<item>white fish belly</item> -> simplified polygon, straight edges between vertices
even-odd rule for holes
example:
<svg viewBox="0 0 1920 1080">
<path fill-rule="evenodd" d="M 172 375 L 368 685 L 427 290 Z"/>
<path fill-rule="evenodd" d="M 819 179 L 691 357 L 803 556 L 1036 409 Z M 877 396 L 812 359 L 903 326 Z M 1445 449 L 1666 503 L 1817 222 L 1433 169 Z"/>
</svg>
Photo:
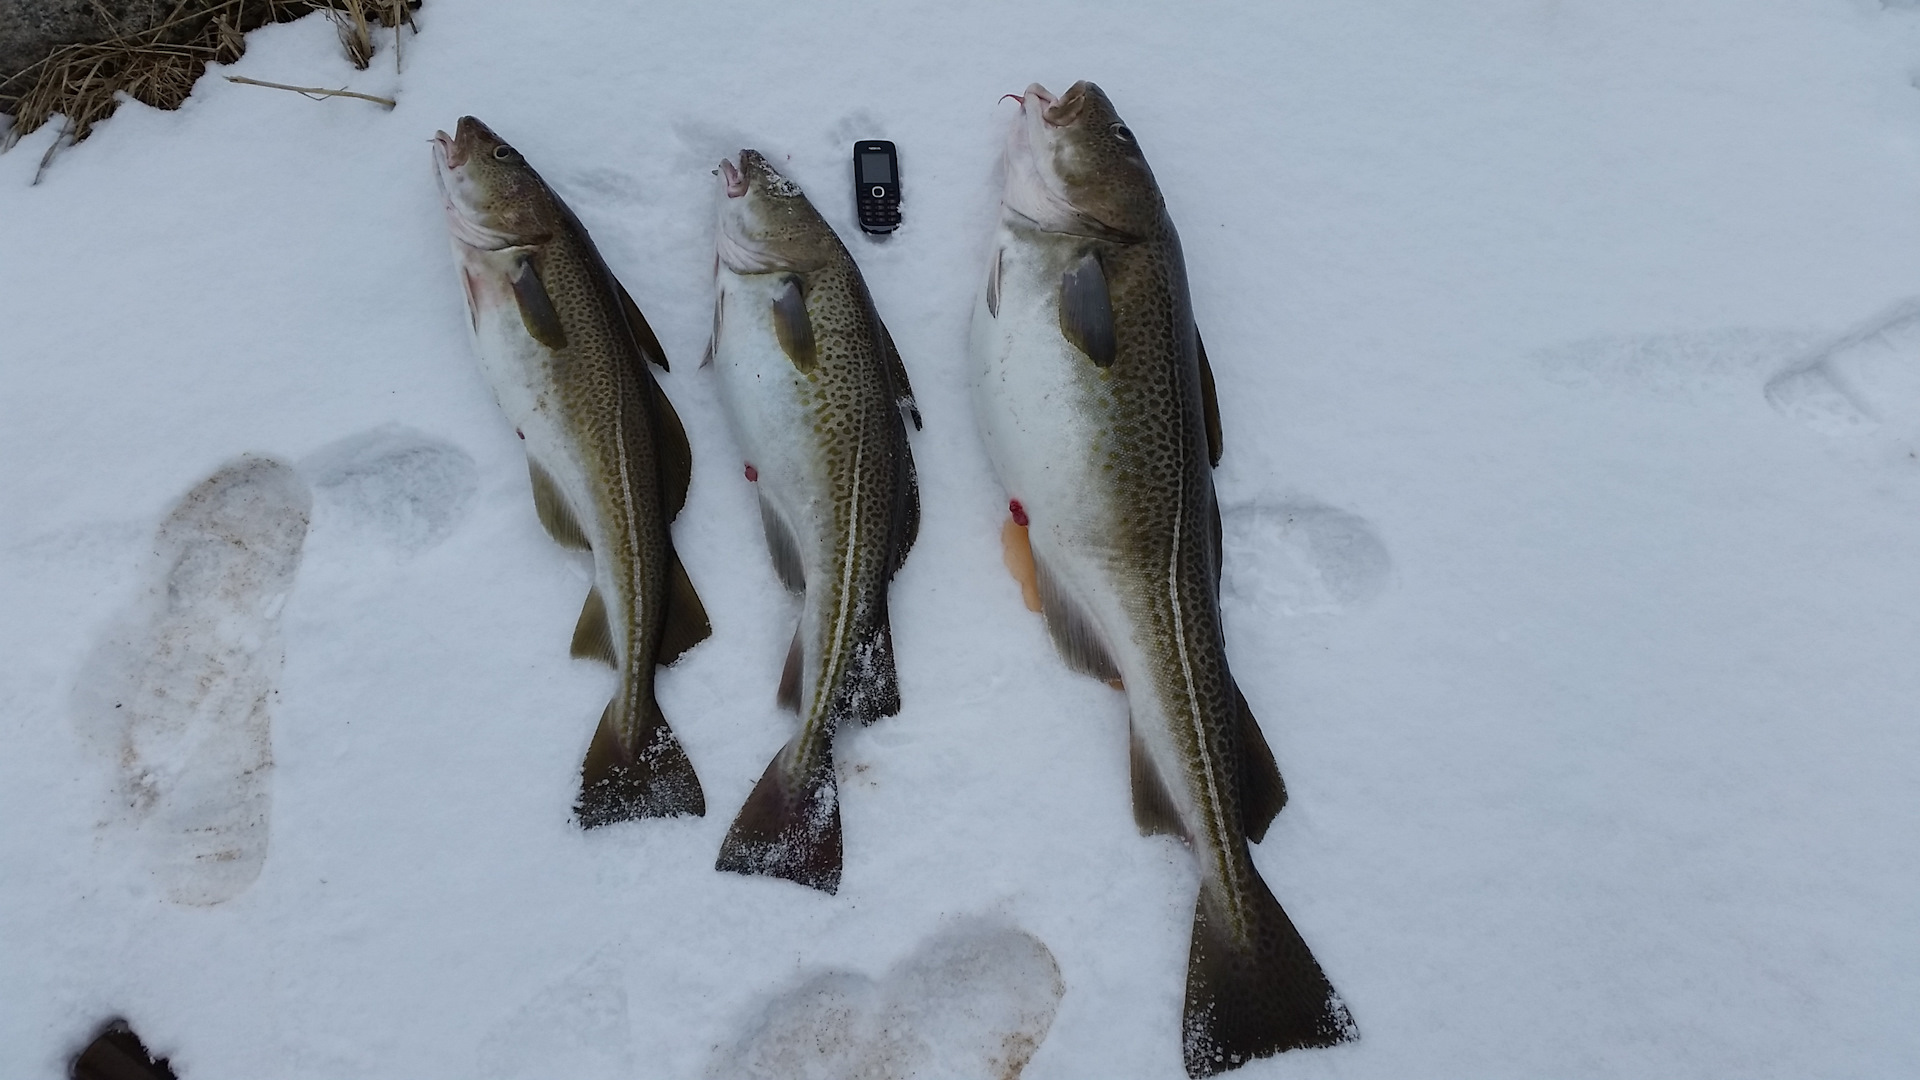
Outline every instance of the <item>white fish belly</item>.
<svg viewBox="0 0 1920 1080">
<path fill-rule="evenodd" d="M 1096 454 L 1107 433 L 1107 420 L 1086 389 L 1098 375 L 1091 361 L 1063 337 L 1059 321 L 1059 285 L 1069 251 L 1031 241 L 1031 232 L 1002 225 L 995 238 L 1000 261 L 997 317 L 989 307 L 984 288 L 975 309 L 971 332 L 976 419 L 997 477 L 1026 513 L 1034 556 L 1054 588 L 1068 597 L 1095 626 L 1124 683 L 1135 730 L 1190 830 L 1200 823 L 1207 769 L 1184 751 L 1174 726 L 1196 724 L 1174 686 L 1165 686 L 1149 653 L 1160 645 L 1146 640 L 1131 607 L 1168 592 L 1176 566 L 1166 567 L 1166 581 L 1145 580 L 1138 571 L 1124 571 L 1114 559 L 1113 541 L 1124 508 Z M 1204 845 L 1196 845 L 1195 856 L 1211 862 Z"/>
<path fill-rule="evenodd" d="M 780 345 L 773 325 L 773 299 L 786 287 L 783 274 L 740 275 L 722 267 L 716 282 L 724 312 L 712 354 L 722 406 L 745 460 L 757 472 L 757 494 L 774 509 L 793 535 L 807 582 L 816 584 L 832 573 L 834 485 L 822 456 L 810 380 L 797 369 Z M 803 624 L 805 636 L 802 715 L 809 712 L 823 651 L 822 629 L 828 618 L 819 609 L 822 589 L 808 588 Z"/>
<path fill-rule="evenodd" d="M 566 421 L 561 395 L 552 378 L 552 351 L 528 334 L 507 278 L 506 260 L 494 252 L 478 252 L 456 242 L 455 250 L 467 288 L 475 354 L 502 411 L 522 440 L 526 455 L 552 476 L 594 550 L 594 581 L 606 605 L 614 648 L 624 670 L 628 645 L 629 591 L 616 580 L 612 559 L 606 558 L 607 538 L 597 486 L 588 471 L 576 436 Z"/>
</svg>

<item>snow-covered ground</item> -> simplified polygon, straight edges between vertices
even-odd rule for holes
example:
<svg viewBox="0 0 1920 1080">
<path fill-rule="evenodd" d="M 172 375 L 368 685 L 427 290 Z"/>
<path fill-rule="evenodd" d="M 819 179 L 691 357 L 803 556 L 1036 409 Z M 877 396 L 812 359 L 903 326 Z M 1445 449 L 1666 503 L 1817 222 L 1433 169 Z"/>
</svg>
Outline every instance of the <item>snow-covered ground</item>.
<svg viewBox="0 0 1920 1080">
<path fill-rule="evenodd" d="M 1138 836 L 1128 809 L 1122 696 L 1063 667 L 1001 566 L 1003 502 L 972 428 L 965 327 L 982 273 L 1009 90 L 1098 80 L 1140 138 L 1183 232 L 1198 318 L 1222 392 L 1230 656 L 1293 794 L 1255 858 L 1355 1013 L 1362 1041 L 1249 1065 L 1258 1077 L 1802 1077 L 1920 1075 L 1920 315 L 1920 10 L 1877 0 L 835 4 L 431 1 L 398 76 L 388 53 L 353 73 L 319 18 L 263 30 L 175 114 L 129 105 L 29 186 L 52 126 L 0 159 L 0 1075 L 54 1078 L 99 1021 L 121 1013 L 190 1080 L 794 1076 L 815 1037 L 815 1065 L 973 1077 L 1052 1022 L 1027 1077 L 1174 1077 L 1194 872 L 1174 840 Z M 904 711 L 841 740 L 847 874 L 839 896 L 711 870 L 719 837 L 792 723 L 772 699 L 792 620 L 700 354 L 709 328 L 713 165 L 743 145 L 769 151 L 851 240 L 919 391 L 923 530 L 892 595 Z M 581 757 L 613 676 L 566 653 L 588 571 L 536 524 L 520 449 L 470 355 L 426 140 L 466 112 L 512 139 L 576 209 L 661 336 L 697 460 L 691 499 L 674 530 L 715 632 L 661 680 L 662 703 L 706 785 L 709 816 L 580 831 L 567 820 Z M 853 230 L 847 148 L 868 135 L 899 142 L 907 227 L 883 244 Z M 219 73 L 398 95 L 396 110 L 228 84 Z M 193 543 L 240 531 L 244 555 Z"/>
</svg>

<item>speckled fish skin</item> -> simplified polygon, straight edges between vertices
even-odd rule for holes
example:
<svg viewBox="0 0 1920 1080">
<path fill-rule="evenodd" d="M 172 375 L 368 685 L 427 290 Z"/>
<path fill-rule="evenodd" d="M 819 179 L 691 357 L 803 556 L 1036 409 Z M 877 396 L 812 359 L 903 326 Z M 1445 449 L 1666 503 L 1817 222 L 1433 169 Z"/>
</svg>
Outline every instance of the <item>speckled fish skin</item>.
<svg viewBox="0 0 1920 1080">
<path fill-rule="evenodd" d="M 1340 1043 L 1357 1035 L 1347 1010 L 1251 860 L 1248 839 L 1258 840 L 1286 797 L 1272 756 L 1228 669 L 1219 603 L 1220 527 L 1212 473 L 1220 448 L 1217 406 L 1192 313 L 1179 241 L 1145 158 L 1102 90 L 1083 81 L 1056 99 L 1038 84 L 1029 88 L 1007 142 L 1005 193 L 986 281 L 975 310 L 972 335 L 977 419 L 998 476 L 1025 516 L 1043 609 L 1054 640 L 1071 666 L 1124 686 L 1130 708 L 1134 808 L 1141 831 L 1185 837 L 1202 871 L 1188 969 L 1182 1053 L 1190 1076 L 1210 1075 L 1283 1050 Z"/>
<path fill-rule="evenodd" d="M 704 814 L 704 796 L 692 766 L 655 700 L 655 670 L 710 633 L 707 617 L 674 551 L 667 525 L 684 502 L 691 463 L 685 433 L 648 369 L 649 360 L 666 367 L 656 338 L 600 257 L 577 218 L 515 149 L 473 117 L 462 117 L 453 136 L 436 133 L 434 157 L 477 354 L 504 413 L 524 441 L 539 519 L 558 543 L 593 553 L 593 583 L 573 640 L 573 655 L 604 660 L 619 672 L 619 689 L 604 711 L 585 758 L 576 818 L 586 828 L 634 818 Z"/>
<path fill-rule="evenodd" d="M 772 761 L 727 835 L 716 863 L 718 870 L 783 877 L 833 894 L 842 878 L 842 844 L 832 742 L 841 725 L 869 723 L 900 709 L 887 603 L 890 579 L 904 561 L 917 531 L 918 495 L 903 413 L 918 423 L 904 369 L 851 255 L 799 189 L 751 149 L 719 168 L 715 331 L 710 353 L 723 405 L 756 487 L 770 551 L 784 584 L 802 595 L 802 614 L 778 697 L 800 715 L 800 730 Z"/>
</svg>

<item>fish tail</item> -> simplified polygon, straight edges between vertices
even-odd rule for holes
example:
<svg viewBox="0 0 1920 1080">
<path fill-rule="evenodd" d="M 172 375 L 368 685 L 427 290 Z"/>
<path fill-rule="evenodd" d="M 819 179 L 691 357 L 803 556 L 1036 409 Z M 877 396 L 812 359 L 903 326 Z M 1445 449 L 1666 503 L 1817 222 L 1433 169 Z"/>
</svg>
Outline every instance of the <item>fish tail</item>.
<svg viewBox="0 0 1920 1080">
<path fill-rule="evenodd" d="M 716 863 L 716 870 L 782 878 L 832 894 L 837 893 L 842 871 L 842 835 L 830 736 L 810 767 L 796 769 L 806 732 L 802 731 L 775 756 L 738 815 L 722 845 Z"/>
<path fill-rule="evenodd" d="M 1196 907 L 1188 969 L 1183 1046 L 1187 1075 L 1195 1079 L 1234 1069 L 1254 1059 L 1293 1049 L 1331 1046 L 1358 1038 L 1358 1031 L 1346 1007 L 1286 913 L 1256 872 L 1242 898 L 1246 931 L 1243 936 L 1233 933 L 1225 899 L 1213 883 L 1203 884 Z"/>
<path fill-rule="evenodd" d="M 644 817 L 705 816 L 704 794 L 694 769 L 649 689 L 640 694 L 618 696 L 607 705 L 590 745 L 582 769 L 582 787 L 574 812 L 583 829 Z M 639 713 L 642 721 L 630 745 L 619 736 L 622 704 Z"/>
</svg>

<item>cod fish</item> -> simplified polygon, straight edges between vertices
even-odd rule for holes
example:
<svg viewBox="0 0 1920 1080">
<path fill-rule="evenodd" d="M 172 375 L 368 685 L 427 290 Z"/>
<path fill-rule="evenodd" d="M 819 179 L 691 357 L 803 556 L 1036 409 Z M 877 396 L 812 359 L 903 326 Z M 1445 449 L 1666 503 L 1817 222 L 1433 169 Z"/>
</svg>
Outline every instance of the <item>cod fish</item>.
<svg viewBox="0 0 1920 1080">
<path fill-rule="evenodd" d="M 754 150 L 719 165 L 715 325 L 710 355 L 727 415 L 758 493 L 766 539 L 777 574 L 789 589 L 802 595 L 802 612 L 776 697 L 801 717 L 800 730 L 773 759 L 725 838 L 716 865 L 719 870 L 782 877 L 833 894 L 842 878 L 842 842 L 833 753 L 834 736 L 843 723 L 868 724 L 900 709 L 889 617 L 888 587 L 915 540 L 919 514 L 917 484 L 902 413 L 920 423 L 903 363 L 848 250 L 800 190 Z"/>
<path fill-rule="evenodd" d="M 556 543 L 593 554 L 593 579 L 572 640 L 573 656 L 603 660 L 619 672 L 618 690 L 604 711 L 586 754 L 575 815 L 586 829 L 632 818 L 704 814 L 704 796 L 695 771 L 655 700 L 655 671 L 710 634 L 707 615 L 671 543 L 668 524 L 685 502 L 691 471 L 690 448 L 681 422 L 650 374 L 648 360 L 666 369 L 666 358 L 642 314 L 600 257 L 580 221 L 517 151 L 474 117 L 462 117 L 453 136 L 435 133 L 435 161 L 477 354 L 503 411 L 524 441 L 537 516 Z"/>
<path fill-rule="evenodd" d="M 1222 446 L 1213 382 L 1193 320 L 1180 245 L 1151 172 L 1132 134 L 1098 86 L 1081 81 L 1057 99 L 1038 84 L 1028 87 L 1006 145 L 1003 203 L 984 288 L 973 313 L 972 336 L 976 417 L 997 474 L 1010 496 L 1008 566 L 1031 565 L 1029 589 L 1068 665 L 1123 687 L 1129 701 L 1132 804 L 1141 833 L 1182 836 L 1197 860 L 1201 876 L 1188 961 L 1183 1046 L 1189 1076 L 1208 1076 L 1287 1049 L 1337 1044 L 1358 1036 L 1348 1011 L 1251 860 L 1248 843 L 1260 839 L 1287 796 L 1272 754 L 1228 669 L 1220 610 L 1221 528 L 1212 474 Z"/>
</svg>

